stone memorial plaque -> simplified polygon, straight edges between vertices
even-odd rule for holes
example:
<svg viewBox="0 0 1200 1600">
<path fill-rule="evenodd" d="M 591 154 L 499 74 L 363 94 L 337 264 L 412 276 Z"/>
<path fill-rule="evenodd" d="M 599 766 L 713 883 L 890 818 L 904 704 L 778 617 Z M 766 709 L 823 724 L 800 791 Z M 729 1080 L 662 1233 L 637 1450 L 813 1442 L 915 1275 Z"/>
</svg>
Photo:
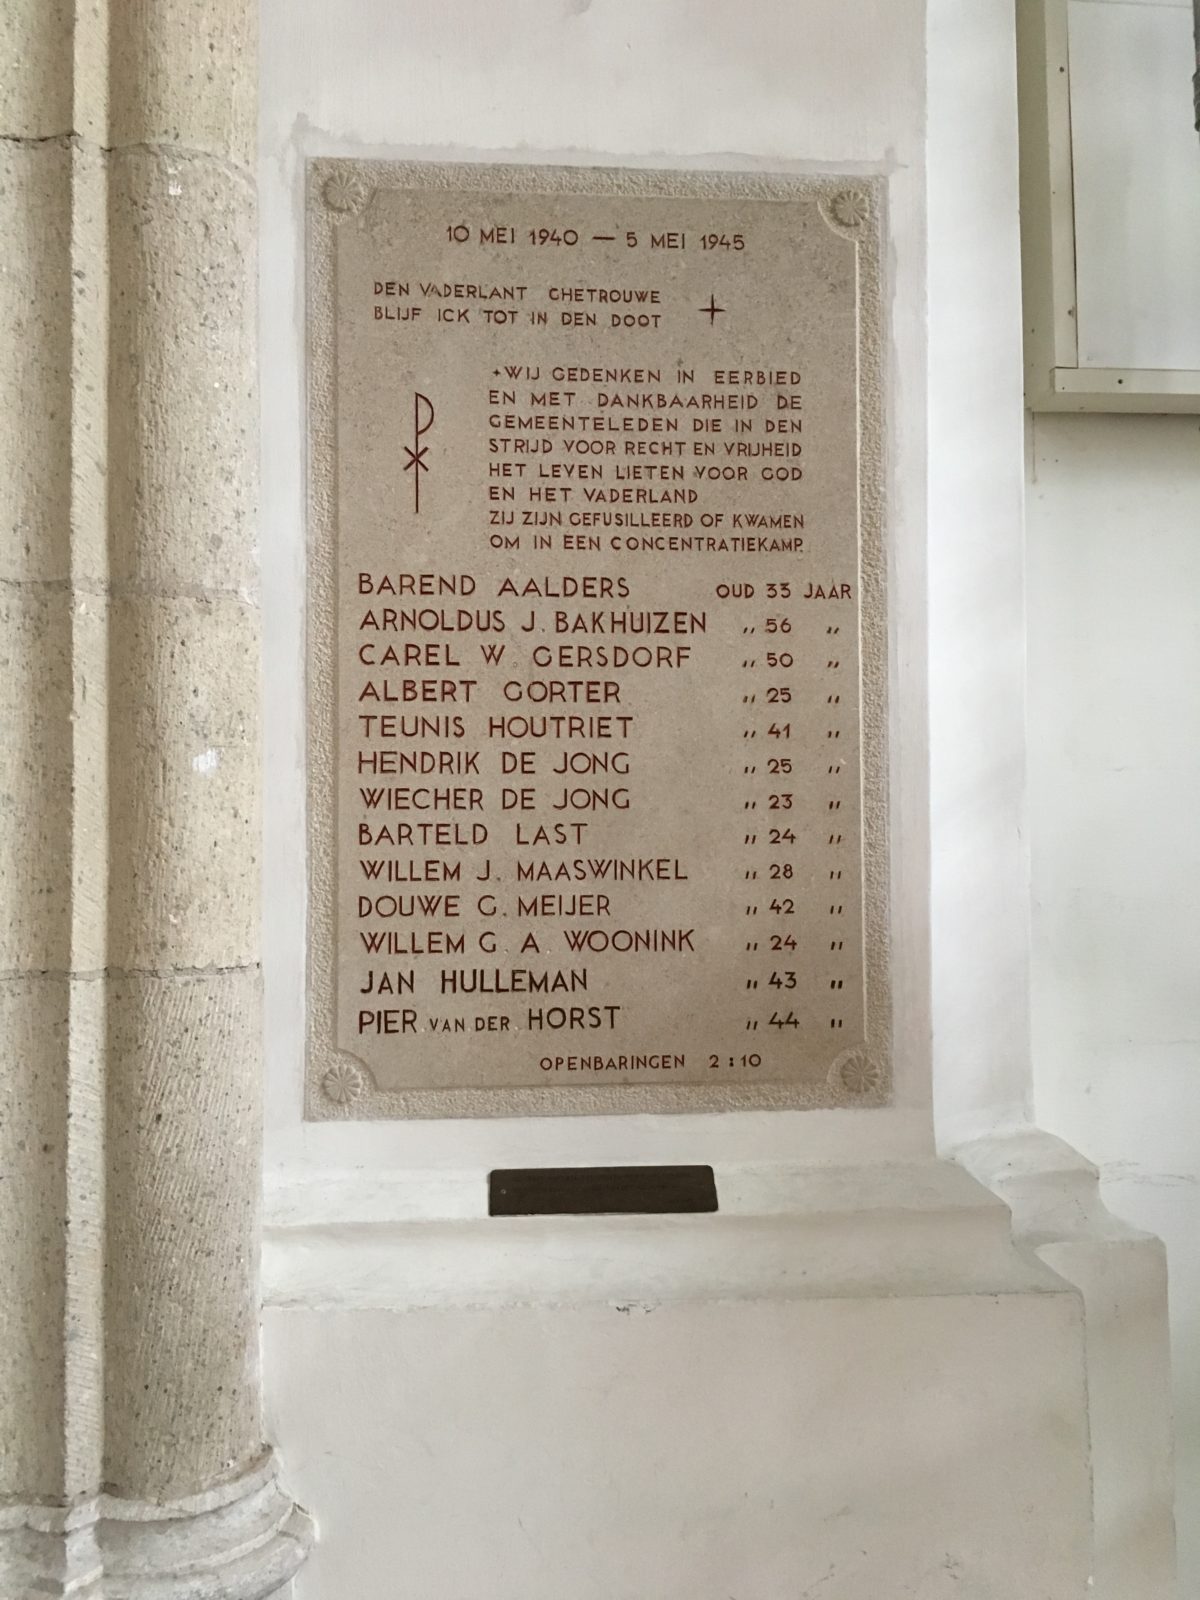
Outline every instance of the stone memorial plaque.
<svg viewBox="0 0 1200 1600">
<path fill-rule="evenodd" d="M 318 161 L 309 169 L 310 442 L 310 1116 L 392 1116 L 883 1104 L 890 1098 L 885 737 L 887 657 L 881 488 L 880 187 L 870 179 Z"/>
</svg>

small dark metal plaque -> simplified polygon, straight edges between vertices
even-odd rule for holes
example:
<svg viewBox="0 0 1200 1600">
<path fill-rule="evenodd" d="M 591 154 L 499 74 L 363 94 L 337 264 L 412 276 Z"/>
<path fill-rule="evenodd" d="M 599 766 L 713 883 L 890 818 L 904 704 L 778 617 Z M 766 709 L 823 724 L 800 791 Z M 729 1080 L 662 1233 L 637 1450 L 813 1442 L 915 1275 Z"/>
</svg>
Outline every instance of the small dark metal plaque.
<svg viewBox="0 0 1200 1600">
<path fill-rule="evenodd" d="M 712 1167 L 704 1165 L 499 1169 L 489 1173 L 489 1216 L 706 1213 L 718 1211 L 718 1199 Z"/>
</svg>

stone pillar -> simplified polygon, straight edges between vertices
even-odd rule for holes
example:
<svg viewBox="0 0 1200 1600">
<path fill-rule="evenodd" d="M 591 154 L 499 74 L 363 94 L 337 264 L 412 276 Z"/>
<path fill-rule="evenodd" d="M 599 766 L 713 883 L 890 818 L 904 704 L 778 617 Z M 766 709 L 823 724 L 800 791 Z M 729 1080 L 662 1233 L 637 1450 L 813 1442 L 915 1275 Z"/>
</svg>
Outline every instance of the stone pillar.
<svg viewBox="0 0 1200 1600">
<path fill-rule="evenodd" d="M 278 1488 L 259 1412 L 257 1262 L 261 1135 L 258 606 L 254 541 L 256 468 L 253 0 L 13 0 L 0 14 L 0 174 L 6 223 L 0 246 L 0 315 L 15 354 L 0 366 L 0 580 L 5 753 L 0 791 L 0 965 L 0 1594 L 267 1596 L 289 1580 L 310 1541 L 310 1526 Z"/>
</svg>

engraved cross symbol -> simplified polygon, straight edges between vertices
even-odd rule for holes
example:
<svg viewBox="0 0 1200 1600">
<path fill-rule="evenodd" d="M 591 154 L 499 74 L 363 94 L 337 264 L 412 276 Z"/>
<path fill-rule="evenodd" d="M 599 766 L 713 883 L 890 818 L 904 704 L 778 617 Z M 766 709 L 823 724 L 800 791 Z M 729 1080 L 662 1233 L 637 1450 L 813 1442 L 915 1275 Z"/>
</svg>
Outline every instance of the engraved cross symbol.
<svg viewBox="0 0 1200 1600">
<path fill-rule="evenodd" d="M 702 313 L 710 316 L 710 327 L 715 324 L 715 316 L 718 314 L 724 314 L 726 308 L 719 307 L 715 301 L 715 296 L 710 293 L 710 301 L 707 306 L 699 308 Z"/>
<path fill-rule="evenodd" d="M 432 427 L 435 414 L 431 400 L 417 392 L 414 396 L 413 441 L 412 446 L 405 446 L 406 459 L 403 471 L 414 470 L 414 514 L 420 514 L 420 473 L 430 470 L 425 459 L 429 446 L 420 444 L 421 437 Z"/>
</svg>

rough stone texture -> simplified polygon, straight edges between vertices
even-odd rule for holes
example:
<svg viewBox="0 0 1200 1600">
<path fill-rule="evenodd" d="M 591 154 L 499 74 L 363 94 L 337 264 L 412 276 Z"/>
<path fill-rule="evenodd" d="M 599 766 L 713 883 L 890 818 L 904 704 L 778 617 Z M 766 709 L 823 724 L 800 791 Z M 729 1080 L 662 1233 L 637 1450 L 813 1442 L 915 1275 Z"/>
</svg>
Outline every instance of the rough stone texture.
<svg viewBox="0 0 1200 1600">
<path fill-rule="evenodd" d="M 107 158 L 102 150 L 77 138 L 71 141 L 71 290 L 70 399 L 71 433 L 69 478 L 71 521 L 70 566 L 76 589 L 90 594 L 103 592 L 108 574 L 109 293 L 108 190 Z"/>
<path fill-rule="evenodd" d="M 60 1503 L 93 1491 L 99 1474 L 100 1251 L 100 1027 L 102 992 L 97 968 L 103 959 L 105 738 L 103 720 L 106 640 L 95 580 L 101 574 L 104 309 L 99 299 L 103 205 L 102 157 L 61 135 L 72 124 L 72 29 L 61 5 L 7 7 L 0 22 L 0 115 L 9 138 L 0 148 L 0 200 L 7 221 L 0 242 L 0 319 L 10 335 L 0 387 L 0 712 L 7 739 L 0 788 L 0 1041 L 0 1495 Z M 92 592 L 71 593 L 86 567 Z"/>
<path fill-rule="evenodd" d="M 251 0 L 16 0 L 0 9 L 0 316 L 13 352 L 0 369 L 0 708 L 8 738 L 0 794 L 0 1178 L 0 1595 L 97 1594 L 116 1600 L 170 1593 L 262 1600 L 294 1572 L 312 1532 L 281 1491 L 261 1442 L 256 1325 L 261 1116 L 258 927 L 258 632 L 254 538 L 257 429 L 254 369 L 254 65 Z"/>
<path fill-rule="evenodd" d="M 65 1241 L 62 1155 L 66 1099 L 63 1078 L 69 1028 L 67 982 L 59 977 L 8 979 L 0 986 L 0 1027 L 5 1044 L 5 1070 L 0 1075 L 0 1170 L 4 1175 L 4 1266 L 6 1282 L 0 1305 L 0 1493 L 53 1498 L 63 1493 L 64 1474 L 62 1416 L 64 1406 L 61 1329 L 64 1319 Z"/>
<path fill-rule="evenodd" d="M 114 600 L 111 636 L 113 777 L 110 906 L 110 962 L 118 971 L 230 967 L 257 960 L 259 818 L 257 613 L 238 599 L 219 595 L 209 599 L 130 597 Z M 241 1070 L 257 1077 L 258 1042 Z M 221 1127 L 213 1126 L 213 1139 L 223 1143 Z"/>
<path fill-rule="evenodd" d="M 0 317 L 7 332 L 5 358 L 0 367 L 0 414 L 7 419 L 2 448 L 5 469 L 0 480 L 0 580 L 66 584 L 90 591 L 102 590 L 107 577 L 107 330 L 108 322 L 106 168 L 104 153 L 77 140 L 54 138 L 39 143 L 0 142 L 0 201 L 6 222 L 0 245 Z"/>
<path fill-rule="evenodd" d="M 0 590 L 0 713 L 5 731 L 5 757 L 0 788 L 0 876 L 8 909 L 0 936 L 0 969 L 65 973 L 71 948 L 70 858 L 72 753 L 69 732 L 72 699 L 71 598 L 64 586 L 12 585 Z"/>
<path fill-rule="evenodd" d="M 111 272 L 109 495 L 111 821 L 109 855 L 108 959 L 112 973 L 108 1018 L 105 1488 L 121 1500 L 158 1502 L 188 1497 L 239 1475 L 261 1452 L 255 1330 L 257 1221 L 260 1180 L 258 630 L 253 547 L 257 433 L 254 373 L 254 205 L 251 179 L 228 162 L 246 162 L 252 146 L 253 54 L 246 47 L 249 6 L 134 2 L 113 15 L 108 219 Z"/>
<path fill-rule="evenodd" d="M 0 585 L 0 712 L 6 732 L 6 758 L 0 784 L 0 877 L 8 912 L 0 932 L 0 972 L 63 973 L 95 970 L 102 962 L 105 891 L 105 758 L 103 724 L 107 670 L 104 601 L 90 596 L 72 596 L 64 585 Z M 46 736 L 54 728 L 65 731 L 60 739 Z"/>
<path fill-rule="evenodd" d="M 73 82 L 70 70 L 75 6 L 74 0 L 8 0 L 0 10 L 0 130 L 13 137 L 44 138 L 70 131 L 73 117 Z"/>
<path fill-rule="evenodd" d="M 253 196 L 247 179 L 215 159 L 171 151 L 116 152 L 110 159 L 110 242 L 113 274 L 109 527 L 112 804 L 109 923 L 110 996 L 107 1173 L 109 1224 L 106 1287 L 111 1329 L 106 1374 L 105 1483 L 123 1499 L 159 1501 L 185 1496 L 243 1471 L 261 1450 L 257 1386 L 255 1245 L 261 1160 L 258 939 L 259 741 L 258 623 L 253 553 L 256 423 L 253 366 Z"/>
<path fill-rule="evenodd" d="M 256 131 L 256 6 L 237 0 L 121 0 L 111 7 L 110 49 L 112 96 L 110 116 L 110 142 L 113 146 L 143 144 L 210 152 L 249 167 L 252 163 Z"/>
<path fill-rule="evenodd" d="M 71 149 L 65 142 L 54 140 L 38 145 L 0 144 L 0 202 L 5 218 L 0 279 L 0 317 L 7 332 L 5 360 L 0 365 L 0 407 L 16 426 L 4 434 L 5 471 L 0 476 L 1 577 L 11 579 L 65 580 L 70 572 L 70 477 L 65 471 L 47 472 L 47 462 L 64 463 L 70 459 L 71 259 L 70 255 Z"/>
<path fill-rule="evenodd" d="M 255 249 L 253 192 L 247 176 L 209 158 L 135 150 L 110 159 L 110 209 L 112 274 L 110 557 L 112 582 L 119 593 L 127 586 L 167 593 L 218 590 L 251 595 L 257 588 L 255 537 L 257 442 L 254 309 Z"/>
<path fill-rule="evenodd" d="M 261 1121 L 258 1076 L 260 981 L 256 969 L 229 973 L 116 979 L 111 988 L 107 1046 L 110 1060 L 122 1063 L 109 1089 L 107 1138 L 109 1227 L 106 1269 L 109 1305 L 105 1440 L 105 1486 L 127 1498 L 158 1501 L 184 1496 L 237 1475 L 261 1453 L 257 1377 L 257 1234 Z"/>
<path fill-rule="evenodd" d="M 37 975 L 0 981 L 0 1035 L 6 1043 L 5 1071 L 0 1075 L 0 1171 L 4 1176 L 4 1270 L 21 1289 L 0 1297 L 0 1496 L 18 1494 L 57 1503 L 94 1490 L 99 1472 L 99 1282 L 102 1242 L 101 1184 L 97 1166 L 101 1144 L 102 986 L 94 980 Z"/>
</svg>

